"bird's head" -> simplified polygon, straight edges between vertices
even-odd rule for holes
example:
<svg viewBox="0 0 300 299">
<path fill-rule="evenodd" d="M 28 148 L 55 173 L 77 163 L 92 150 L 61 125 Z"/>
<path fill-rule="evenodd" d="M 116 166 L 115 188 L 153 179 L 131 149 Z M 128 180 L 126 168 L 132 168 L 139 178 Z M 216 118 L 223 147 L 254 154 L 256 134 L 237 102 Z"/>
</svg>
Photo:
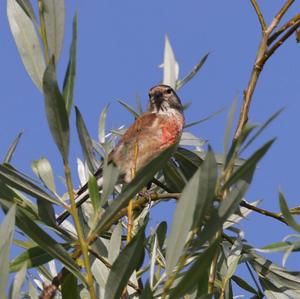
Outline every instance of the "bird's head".
<svg viewBox="0 0 300 299">
<path fill-rule="evenodd" d="M 162 84 L 152 87 L 149 91 L 149 100 L 148 111 L 152 112 L 165 113 L 171 112 L 175 110 L 181 113 L 182 113 L 183 109 L 183 107 L 179 98 L 175 92 L 170 86 Z"/>
</svg>

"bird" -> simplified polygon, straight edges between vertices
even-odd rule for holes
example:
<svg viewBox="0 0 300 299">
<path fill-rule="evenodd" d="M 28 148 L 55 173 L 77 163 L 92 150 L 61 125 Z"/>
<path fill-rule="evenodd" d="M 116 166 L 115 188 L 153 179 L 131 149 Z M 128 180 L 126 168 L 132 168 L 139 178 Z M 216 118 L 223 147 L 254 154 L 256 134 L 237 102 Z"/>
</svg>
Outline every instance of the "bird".
<svg viewBox="0 0 300 299">
<path fill-rule="evenodd" d="M 149 99 L 147 111 L 137 117 L 135 121 L 127 130 L 116 145 L 108 155 L 108 163 L 113 163 L 118 169 L 120 174 L 118 179 L 122 183 L 130 183 L 134 176 L 133 173 L 137 172 L 166 149 L 174 145 L 178 145 L 180 140 L 185 122 L 183 107 L 180 99 L 172 87 L 164 84 L 159 84 L 149 89 Z M 83 203 L 88 197 L 88 189 L 86 184 L 76 193 L 75 201 L 77 206 Z M 103 183 L 102 176 L 102 170 L 101 168 L 96 171 L 95 175 L 99 187 Z M 57 223 L 61 224 L 65 219 L 70 214 L 66 211 L 57 217 Z"/>
</svg>

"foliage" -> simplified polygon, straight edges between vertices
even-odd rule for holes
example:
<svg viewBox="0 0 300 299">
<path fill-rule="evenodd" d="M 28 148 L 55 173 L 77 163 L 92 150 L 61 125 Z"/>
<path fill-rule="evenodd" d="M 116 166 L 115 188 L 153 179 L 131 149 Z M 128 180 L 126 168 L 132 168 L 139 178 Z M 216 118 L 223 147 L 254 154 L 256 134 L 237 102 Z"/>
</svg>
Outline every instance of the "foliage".
<svg viewBox="0 0 300 299">
<path fill-rule="evenodd" d="M 247 115 L 255 85 L 265 63 L 281 44 L 300 26 L 299 15 L 275 31 L 277 25 L 293 1 L 287 1 L 270 26 L 266 25 L 256 1 L 251 1 L 259 19 L 263 32 L 263 36 L 254 69 L 244 96 L 244 101 L 234 138 L 230 140 L 235 110 L 235 100 L 229 112 L 223 154 L 215 154 L 210 146 L 205 151 L 205 142 L 187 131 L 183 133 L 179 148 L 168 149 L 138 172 L 132 182 L 122 187 L 118 183 L 118 170 L 107 163 L 106 158 L 123 129 L 107 133 L 104 128 L 108 106 L 104 109 L 99 122 L 99 141 L 94 140 L 89 134 L 79 110 L 76 106 L 76 124 L 85 162 L 78 161 L 78 171 L 82 184 L 87 183 L 90 199 L 80 206 L 76 205 L 69 163 L 70 115 L 72 111 L 76 69 L 77 16 L 74 17 L 69 61 L 61 91 L 56 76 L 56 69 L 63 44 L 63 32 L 65 16 L 64 0 L 38 0 L 38 19 L 30 0 L 6 0 L 9 24 L 22 60 L 29 76 L 44 96 L 48 124 L 64 165 L 68 196 L 57 194 L 52 166 L 45 158 L 33 162 L 32 167 L 40 182 L 34 180 L 10 165 L 21 134 L 17 136 L 0 166 L 0 205 L 6 215 L 0 227 L 0 298 L 37 297 L 39 292 L 42 298 L 112 298 L 232 298 L 234 284 L 248 292 L 252 298 L 298 298 L 300 294 L 299 272 L 292 272 L 276 265 L 258 253 L 284 251 L 284 262 L 291 253 L 300 249 L 299 237 L 268 245 L 257 251 L 244 238 L 245 233 L 235 226 L 253 210 L 283 222 L 299 233 L 300 227 L 293 216 L 299 209 L 289 209 L 283 194 L 278 194 L 282 215 L 257 208 L 258 202 L 249 203 L 244 199 L 258 164 L 273 144 L 273 139 L 258 147 L 249 157 L 241 159 L 241 155 L 282 111 L 275 112 L 262 126 L 253 126 L 247 122 Z M 204 55 L 194 69 L 182 79 L 178 79 L 179 67 L 170 40 L 166 36 L 163 69 L 163 82 L 177 89 L 181 88 L 192 79 L 203 66 L 209 55 Z M 167 223 L 163 221 L 150 233 L 146 229 L 152 206 L 166 200 L 178 200 L 173 222 L 167 235 Z M 103 169 L 103 189 L 99 190 L 95 177 L 91 175 L 100 165 Z M 244 265 L 249 271 L 254 281 L 247 281 L 235 272 Z M 9 262 L 10 246 L 22 247 L 22 253 Z M 128 237 L 129 224 L 127 214 L 128 203 L 133 211 L 132 236 Z M 136 117 L 142 112 L 121 101 L 120 104 Z M 8 291 L 9 273 L 16 273 Z M 151 181 L 150 193 L 140 192 Z M 13 234 L 16 228 L 22 233 L 22 239 Z M 71 221 L 65 219 L 69 215 L 73 216 Z M 187 128 L 204 120 L 185 126 Z M 55 265 L 59 265 L 58 273 Z"/>
</svg>

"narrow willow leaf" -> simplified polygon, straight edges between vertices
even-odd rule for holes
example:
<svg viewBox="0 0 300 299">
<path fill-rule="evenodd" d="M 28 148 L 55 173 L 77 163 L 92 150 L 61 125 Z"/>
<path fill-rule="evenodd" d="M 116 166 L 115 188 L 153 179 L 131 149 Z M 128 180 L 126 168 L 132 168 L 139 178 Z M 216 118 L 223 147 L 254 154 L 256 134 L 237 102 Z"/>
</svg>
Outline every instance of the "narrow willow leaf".
<svg viewBox="0 0 300 299">
<path fill-rule="evenodd" d="M 247 291 L 254 294 L 258 294 L 258 291 L 256 290 L 244 280 L 241 277 L 234 275 L 233 274 L 232 279 L 238 286 Z"/>
<path fill-rule="evenodd" d="M 135 118 L 136 118 L 140 115 L 139 114 L 136 110 L 135 112 L 135 109 L 125 102 L 121 100 L 116 100 L 131 113 L 132 113 Z"/>
<path fill-rule="evenodd" d="M 121 248 L 122 230 L 122 226 L 120 222 L 115 226 L 115 227 L 111 236 L 110 243 L 109 241 L 108 248 L 108 260 L 112 265 L 120 253 Z"/>
<path fill-rule="evenodd" d="M 198 228 L 200 225 L 207 210 L 211 205 L 214 197 L 214 193 L 217 176 L 217 168 L 215 158 L 211 150 L 210 149 L 204 161 L 183 190 L 177 205 L 175 213 L 173 218 L 173 222 L 170 235 L 167 242 L 166 261 L 166 270 L 169 275 L 172 272 L 184 250 L 185 244 L 191 232 L 192 228 Z"/>
<path fill-rule="evenodd" d="M 104 109 L 102 111 L 99 120 L 98 139 L 100 143 L 105 143 L 105 123 L 108 110 L 109 106 L 110 105 L 106 105 Z"/>
<path fill-rule="evenodd" d="M 36 86 L 42 91 L 42 80 L 45 69 L 45 63 L 42 52 L 36 32 L 34 26 L 33 22 L 16 0 L 7 0 L 7 12 L 9 24 L 21 58 L 27 72 L 30 77 Z"/>
<path fill-rule="evenodd" d="M 27 15 L 32 21 L 36 27 L 37 28 L 39 28 L 38 24 L 33 8 L 30 0 L 16 0 L 16 1 L 22 8 Z"/>
<path fill-rule="evenodd" d="M 85 278 L 81 273 L 77 265 L 66 250 L 64 249 L 62 245 L 58 243 L 49 235 L 43 230 L 34 222 L 27 217 L 23 212 L 19 210 L 17 211 L 16 220 L 17 226 L 29 237 L 34 241 L 44 250 L 51 256 L 61 261 L 64 266 L 71 272 L 75 275 L 85 284 Z"/>
<path fill-rule="evenodd" d="M 192 71 L 181 80 L 178 81 L 176 85 L 176 88 L 177 90 L 184 86 L 187 83 L 196 75 L 205 63 L 210 53 L 208 53 L 203 56 L 198 64 L 194 67 Z"/>
<path fill-rule="evenodd" d="M 168 37 L 166 34 L 165 41 L 164 55 L 163 68 L 163 84 L 169 85 L 170 86 L 175 89 L 176 87 L 176 83 L 178 79 L 179 73 L 179 66 L 177 62 L 171 45 Z"/>
<path fill-rule="evenodd" d="M 152 289 L 153 289 L 154 285 L 155 273 L 155 265 L 157 257 L 158 244 L 157 235 L 155 235 L 153 245 L 150 252 L 150 261 L 149 278 L 149 283 Z"/>
<path fill-rule="evenodd" d="M 89 199 L 90 197 L 93 206 L 94 212 L 96 214 L 99 209 L 99 203 L 100 199 L 99 194 L 99 189 L 98 187 L 96 178 L 92 175 L 89 178 L 88 183 L 89 195 Z"/>
<path fill-rule="evenodd" d="M 96 159 L 94 155 L 93 145 L 92 140 L 89 134 L 84 121 L 80 112 L 78 108 L 76 107 L 75 106 L 76 116 L 76 125 L 79 138 L 82 150 L 87 163 L 90 171 L 94 173 L 98 167 L 98 164 Z"/>
<path fill-rule="evenodd" d="M 238 170 L 234 172 L 232 176 L 225 183 L 223 187 L 224 190 L 230 187 L 231 186 L 246 173 L 253 168 L 255 168 L 260 159 L 264 156 L 271 146 L 275 140 L 274 138 L 266 143 L 253 154 L 252 154 L 250 158 L 248 158 L 242 166 L 238 168 Z"/>
<path fill-rule="evenodd" d="M 191 267 L 185 272 L 181 280 L 171 292 L 170 294 L 170 298 L 180 298 L 186 294 L 191 290 L 196 287 L 199 283 L 201 281 L 207 285 L 208 281 L 204 281 L 208 270 L 209 265 L 211 264 L 217 247 L 217 243 L 215 242 L 207 249 L 204 252 L 200 253 L 198 257 Z M 199 296 L 205 294 L 198 294 Z"/>
<path fill-rule="evenodd" d="M 56 193 L 56 189 L 54 181 L 53 173 L 51 165 L 47 159 L 45 158 L 41 158 L 41 159 L 33 161 L 32 164 L 32 169 L 35 173 L 43 182 L 48 189 L 54 193 Z"/>
<path fill-rule="evenodd" d="M 61 51 L 63 44 L 64 33 L 65 21 L 65 5 L 64 0 L 43 0 L 43 7 L 44 5 L 43 15 L 45 22 L 45 26 L 47 42 L 49 50 L 50 57 L 53 56 L 55 57 L 55 66 L 59 59 Z"/>
<path fill-rule="evenodd" d="M 211 213 L 210 218 L 205 225 L 199 236 L 198 240 L 195 242 L 195 246 L 199 247 L 209 240 L 211 240 L 218 230 L 220 230 L 225 222 L 235 212 L 239 205 L 244 195 L 247 190 L 249 185 L 251 182 L 254 171 L 252 168 L 247 175 L 247 176 L 238 181 L 236 185 L 229 193 L 216 210 L 212 210 Z"/>
<path fill-rule="evenodd" d="M 257 131 L 251 138 L 242 148 L 240 151 L 240 153 L 241 153 L 253 143 L 256 139 L 277 117 L 283 112 L 284 108 L 282 108 L 280 109 L 269 117 L 267 120 Z"/>
<path fill-rule="evenodd" d="M 49 195 L 39 187 L 32 182 L 27 179 L 25 175 L 24 175 L 7 164 L 3 165 L 0 165 L 0 177 L 3 182 L 10 186 L 26 193 L 36 198 L 41 200 L 45 200 L 51 202 L 51 203 L 60 204 L 58 200 L 53 197 Z"/>
<path fill-rule="evenodd" d="M 24 282 L 26 275 L 27 266 L 26 263 L 23 263 L 21 266 L 21 267 L 17 274 L 16 274 L 13 282 L 11 299 L 19 299 L 20 297 L 21 288 Z"/>
<path fill-rule="evenodd" d="M 103 190 L 101 196 L 101 206 L 105 203 L 111 193 L 112 193 L 117 182 L 119 177 L 120 171 L 113 163 L 106 163 L 105 161 L 103 169 Z"/>
<path fill-rule="evenodd" d="M 248 257 L 251 264 L 254 269 L 260 276 L 269 281 L 275 286 L 280 289 L 284 288 L 284 290 L 295 290 L 299 291 L 300 287 L 300 272 L 289 271 L 284 268 L 278 266 L 271 261 L 251 251 Z"/>
<path fill-rule="evenodd" d="M 6 284 L 8 280 L 9 268 L 10 246 L 12 242 L 14 230 L 15 228 L 15 217 L 16 207 L 17 206 L 13 205 L 8 212 L 0 226 L 0 237 L 1 235 L 0 242 L 0 278 L 1 276 L 0 283 L 0 298 L 6 298 L 5 292 L 6 290 Z"/>
<path fill-rule="evenodd" d="M 149 282 L 147 282 L 139 298 L 142 299 L 153 299 L 154 297 L 153 293 L 150 286 Z"/>
<path fill-rule="evenodd" d="M 132 240 L 122 251 L 117 258 L 113 264 L 110 272 L 108 278 L 105 290 L 105 299 L 119 299 L 132 273 L 139 264 L 144 255 L 144 246 L 145 236 L 144 234 L 145 226 L 143 226 Z"/>
<path fill-rule="evenodd" d="M 53 205 L 50 203 L 51 202 L 38 200 L 37 202 L 38 210 L 38 214 L 40 221 L 41 221 L 47 225 L 54 228 L 56 227 L 56 220 L 55 211 Z"/>
<path fill-rule="evenodd" d="M 171 157 L 175 150 L 175 146 L 171 146 L 151 161 L 137 173 L 133 180 L 123 188 L 122 192 L 112 203 L 106 210 L 103 214 L 93 233 L 99 235 L 104 232 L 107 225 L 108 225 L 121 209 L 125 207 L 133 197 L 138 192 L 147 184 L 149 183 L 158 170 L 160 170 L 164 165 Z"/>
<path fill-rule="evenodd" d="M 194 122 L 186 124 L 184 127 L 184 129 L 186 129 L 193 126 L 200 124 L 209 120 L 220 114 L 225 111 L 225 108 L 223 108 L 213 113 L 206 117 Z"/>
<path fill-rule="evenodd" d="M 288 225 L 292 227 L 292 228 L 298 232 L 300 232 L 300 225 L 296 222 L 294 218 L 290 212 L 286 201 L 284 196 L 282 192 L 279 192 L 279 198 L 280 208 L 283 215 Z"/>
<path fill-rule="evenodd" d="M 73 97 L 74 87 L 76 72 L 76 64 L 77 42 L 77 22 L 78 18 L 76 13 L 73 19 L 73 25 L 72 40 L 71 44 L 69 57 L 69 61 L 64 79 L 63 88 L 63 95 L 65 102 L 66 106 L 66 110 L 70 116 L 71 109 L 73 104 Z"/>
<path fill-rule="evenodd" d="M 61 288 L 62 298 L 67 299 L 80 299 L 79 294 L 77 280 L 76 275 L 75 277 L 72 273 L 68 273 L 63 281 Z"/>
<path fill-rule="evenodd" d="M 180 168 L 184 174 L 187 179 L 190 179 L 202 163 L 203 161 L 200 157 L 193 152 L 189 150 L 179 147 L 176 152 L 175 151 L 174 157 Z"/>
<path fill-rule="evenodd" d="M 261 248 L 256 248 L 256 251 L 261 252 L 271 253 L 274 252 L 283 252 L 287 251 L 292 245 L 294 251 L 300 251 L 300 241 L 294 242 L 285 242 L 281 241 L 283 242 L 278 242 L 272 243 Z"/>
<path fill-rule="evenodd" d="M 284 291 L 279 288 L 278 288 L 272 284 L 269 280 L 262 278 L 264 277 L 259 277 L 259 280 L 261 284 L 264 289 L 264 294 L 267 299 L 288 299 L 292 298 L 290 297 L 283 292 Z M 296 297 L 291 297 L 294 298 L 298 298 Z"/>
<path fill-rule="evenodd" d="M 61 94 L 56 80 L 55 67 L 52 58 L 51 61 L 47 67 L 43 79 L 43 87 L 45 98 L 45 105 L 48 122 L 49 127 L 55 142 L 65 162 L 68 158 L 69 148 L 69 122 L 64 100 Z"/>
<path fill-rule="evenodd" d="M 23 133 L 19 133 L 16 138 L 10 146 L 5 156 L 3 163 L 10 163 L 11 160 L 18 144 Z"/>
<path fill-rule="evenodd" d="M 224 138 L 224 160 L 223 164 L 225 167 L 225 162 L 229 160 L 228 155 L 228 146 L 232 129 L 233 124 L 234 116 L 236 109 L 238 98 L 238 96 L 235 96 L 232 103 L 227 117 L 227 121 Z M 226 156 L 226 160 L 225 158 Z"/>
<path fill-rule="evenodd" d="M 37 291 L 29 279 L 28 295 L 30 296 L 30 299 L 38 299 L 38 296 Z"/>
<path fill-rule="evenodd" d="M 53 260 L 53 257 L 47 253 L 44 249 L 39 246 L 35 246 L 35 247 L 28 248 L 28 249 L 12 260 L 9 267 L 10 271 L 10 272 L 14 272 L 19 271 L 24 263 L 27 264 L 27 268 L 34 268 L 47 263 L 52 260 Z M 71 247 L 70 244 L 61 244 L 65 249 L 69 249 Z"/>
<path fill-rule="evenodd" d="M 158 244 L 160 248 L 161 249 L 162 249 L 166 238 L 167 226 L 167 222 L 163 221 L 158 225 L 158 226 L 156 230 L 156 234 L 158 239 Z"/>
<path fill-rule="evenodd" d="M 163 172 L 166 183 L 169 188 L 174 192 L 181 192 L 183 189 L 186 183 L 186 181 L 183 175 L 179 172 L 178 168 L 173 161 L 169 161 L 165 166 L 163 169 Z"/>
</svg>

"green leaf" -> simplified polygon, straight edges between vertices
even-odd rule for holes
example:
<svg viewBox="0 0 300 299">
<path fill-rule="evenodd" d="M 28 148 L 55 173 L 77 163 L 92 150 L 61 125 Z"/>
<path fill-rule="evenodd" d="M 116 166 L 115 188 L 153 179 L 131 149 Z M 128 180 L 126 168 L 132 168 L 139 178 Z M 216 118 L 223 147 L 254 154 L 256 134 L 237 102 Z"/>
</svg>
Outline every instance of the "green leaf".
<svg viewBox="0 0 300 299">
<path fill-rule="evenodd" d="M 0 177 L 3 182 L 10 186 L 26 193 L 36 198 L 41 200 L 45 200 L 51 202 L 51 203 L 60 204 L 58 200 L 53 197 L 52 197 L 45 192 L 43 190 L 28 179 L 23 174 L 16 170 L 14 168 L 7 164 L 3 165 L 0 165 Z"/>
<path fill-rule="evenodd" d="M 273 284 L 276 288 L 280 289 L 285 293 L 290 290 L 295 290 L 299 292 L 300 288 L 300 272 L 292 272 L 278 266 L 269 260 L 259 255 L 254 253 L 252 250 L 248 256 L 247 256 L 252 266 L 257 273 L 267 281 Z M 291 297 L 294 298 L 299 298 L 297 297 Z"/>
<path fill-rule="evenodd" d="M 15 226 L 15 217 L 16 207 L 17 206 L 13 205 L 8 212 L 0 226 L 0 237 L 1 235 L 0 242 L 0 278 L 1 276 L 0 283 L 0 298 L 6 298 L 5 292 L 6 288 L 6 284 L 8 280 L 9 268 L 10 246 L 12 242 Z"/>
<path fill-rule="evenodd" d="M 234 275 L 233 274 L 232 279 L 238 286 L 247 291 L 254 294 L 258 294 L 258 291 L 256 290 L 244 280 L 241 277 Z"/>
<path fill-rule="evenodd" d="M 76 13 L 73 19 L 73 25 L 72 40 L 70 49 L 69 60 L 63 83 L 63 97 L 65 101 L 66 109 L 68 113 L 69 116 L 70 114 L 73 103 L 73 99 L 74 87 L 76 72 L 76 63 L 77 41 L 77 22 L 78 18 Z"/>
<path fill-rule="evenodd" d="M 200 226 L 204 216 L 210 206 L 211 207 L 214 194 L 217 176 L 217 167 L 213 152 L 209 150 L 204 161 L 183 190 L 177 205 L 175 213 L 173 218 L 173 222 L 170 235 L 167 242 L 166 261 L 166 270 L 169 275 L 172 272 L 184 250 L 185 244 L 193 228 L 197 230 Z"/>
<path fill-rule="evenodd" d="M 163 244 L 164 244 L 166 238 L 167 228 L 167 222 L 163 221 L 158 225 L 158 226 L 156 230 L 157 240 L 158 238 L 158 244 L 161 250 L 163 248 Z"/>
<path fill-rule="evenodd" d="M 163 169 L 163 172 L 166 183 L 168 187 L 172 189 L 173 192 L 181 192 L 183 189 L 186 183 L 186 181 L 182 173 L 180 173 L 180 169 L 177 167 L 173 161 L 168 161 Z"/>
<path fill-rule="evenodd" d="M 119 299 L 133 272 L 139 264 L 144 255 L 144 247 L 145 237 L 144 233 L 145 227 L 144 225 L 134 237 L 130 243 L 126 245 L 113 264 L 107 280 L 105 291 L 105 299 Z"/>
<path fill-rule="evenodd" d="M 215 242 L 207 248 L 204 252 L 200 253 L 198 257 L 191 267 L 185 272 L 182 278 L 170 294 L 170 298 L 174 299 L 182 297 L 199 284 L 200 281 L 206 284 L 209 282 L 203 280 L 206 279 L 208 268 L 211 263 L 218 245 L 217 242 Z M 200 296 L 205 294 L 197 294 Z"/>
<path fill-rule="evenodd" d="M 48 262 L 54 259 L 53 258 L 53 257 L 47 253 L 44 249 L 39 246 L 35 246 L 28 249 L 12 260 L 10 264 L 10 272 L 14 272 L 18 271 L 23 267 L 21 266 L 25 263 L 27 264 L 27 268 L 35 268 Z M 61 244 L 65 249 L 69 249 L 71 247 L 70 244 Z"/>
<path fill-rule="evenodd" d="M 77 279 L 72 273 L 68 273 L 64 280 L 63 281 L 61 288 L 62 296 L 63 299 L 79 299 L 79 292 L 78 288 Z"/>
<path fill-rule="evenodd" d="M 239 180 L 235 187 L 229 192 L 225 199 L 221 202 L 219 206 L 216 210 L 212 210 L 209 220 L 205 224 L 204 228 L 199 235 L 199 239 L 195 242 L 195 246 L 199 247 L 203 245 L 207 241 L 211 240 L 218 230 L 220 230 L 225 222 L 237 209 L 244 195 L 247 190 L 249 185 L 251 182 L 254 171 L 254 169 L 248 171 L 247 175 L 240 180 Z"/>
<path fill-rule="evenodd" d="M 275 252 L 284 252 L 290 249 L 292 245 L 293 249 L 293 251 L 299 251 L 300 249 L 300 241 L 294 242 L 285 242 L 281 241 L 283 242 L 277 242 L 270 244 L 258 249 L 256 248 L 257 251 L 262 252 L 270 253 Z"/>
<path fill-rule="evenodd" d="M 200 124 L 209 120 L 213 118 L 221 113 L 226 109 L 224 108 L 221 109 L 213 113 L 206 117 L 199 120 L 185 125 L 184 128 L 185 129 L 186 129 L 193 126 Z"/>
<path fill-rule="evenodd" d="M 43 87 L 45 98 L 45 105 L 48 122 L 49 127 L 55 142 L 61 154 L 64 161 L 67 161 L 68 157 L 69 149 L 69 122 L 64 100 L 61 94 L 56 80 L 55 67 L 52 58 L 51 61 L 48 65 L 45 72 L 43 79 Z"/>
<path fill-rule="evenodd" d="M 96 178 L 92 175 L 89 178 L 88 183 L 89 195 L 89 199 L 90 197 L 93 206 L 94 212 L 96 214 L 99 209 L 99 204 L 100 200 L 99 193 L 99 189 L 98 187 Z"/>
<path fill-rule="evenodd" d="M 51 165 L 47 159 L 45 158 L 41 158 L 41 159 L 33 161 L 32 164 L 32 169 L 35 173 L 43 182 L 48 189 L 54 193 L 56 193 L 56 189 L 54 181 L 53 173 Z"/>
<path fill-rule="evenodd" d="M 189 150 L 179 147 L 176 152 L 175 151 L 174 157 L 177 163 L 187 179 L 190 179 L 202 163 L 203 161 L 200 157 L 193 152 Z"/>
<path fill-rule="evenodd" d="M 20 270 L 18 272 L 15 276 L 13 283 L 11 294 L 11 299 L 18 299 L 20 298 L 21 288 L 24 282 L 26 275 L 27 266 L 26 263 L 23 263 L 21 266 Z"/>
<path fill-rule="evenodd" d="M 10 163 L 11 160 L 18 144 L 23 133 L 19 133 L 16 138 L 11 145 L 8 150 L 5 156 L 3 163 Z"/>
<path fill-rule="evenodd" d="M 253 168 L 255 168 L 260 159 L 264 156 L 271 146 L 275 140 L 275 138 L 266 143 L 260 148 L 249 158 L 248 158 L 242 166 L 238 168 L 238 170 L 234 172 L 232 176 L 226 181 L 223 187 L 223 191 L 231 186 L 246 173 Z"/>
<path fill-rule="evenodd" d="M 98 138 L 100 143 L 104 144 L 105 142 L 105 123 L 108 110 L 109 106 L 110 105 L 106 105 L 104 109 L 102 111 L 99 120 Z"/>
<path fill-rule="evenodd" d="M 36 27 L 37 28 L 39 28 L 37 20 L 31 3 L 30 0 L 16 0 L 16 1 L 22 8 L 27 15 L 32 21 Z"/>
<path fill-rule="evenodd" d="M 75 105 L 76 117 L 76 125 L 79 138 L 82 150 L 86 161 L 91 172 L 94 173 L 98 167 L 98 164 L 96 159 L 94 155 L 94 152 L 92 140 L 89 134 L 84 121 L 80 112 L 78 108 Z"/>
<path fill-rule="evenodd" d="M 251 138 L 242 148 L 240 151 L 240 153 L 241 153 L 253 143 L 256 139 L 277 117 L 281 114 L 284 109 L 283 107 L 269 117 L 267 120 L 257 131 Z"/>
<path fill-rule="evenodd" d="M 210 53 L 207 53 L 202 57 L 200 61 L 186 77 L 184 77 L 184 79 L 178 81 L 176 85 L 176 88 L 177 90 L 184 86 L 187 83 L 195 76 L 205 63 Z"/>
<path fill-rule="evenodd" d="M 47 225 L 55 228 L 56 226 L 56 220 L 55 211 L 53 205 L 50 203 L 51 202 L 38 200 L 37 202 L 38 210 L 38 215 L 40 220 Z"/>
<path fill-rule="evenodd" d="M 64 266 L 71 272 L 78 277 L 81 281 L 85 283 L 85 279 L 76 263 L 74 261 L 69 254 L 63 247 L 62 245 L 58 243 L 49 235 L 43 230 L 34 222 L 30 219 L 20 210 L 18 209 L 16 217 L 17 226 L 29 237 L 34 241 L 46 252 L 51 256 L 61 261 Z"/>
<path fill-rule="evenodd" d="M 133 180 L 129 184 L 125 185 L 122 192 L 112 203 L 103 214 L 99 222 L 93 232 L 93 234 L 100 235 L 105 231 L 106 226 L 110 224 L 110 223 L 120 210 L 126 206 L 129 202 L 145 185 L 149 183 L 155 174 L 170 158 L 174 152 L 176 146 L 171 146 L 160 154 L 152 160 L 144 167 L 139 171 L 137 173 Z"/>
<path fill-rule="evenodd" d="M 21 58 L 27 72 L 30 77 L 36 86 L 42 91 L 42 80 L 45 69 L 45 63 L 40 45 L 36 31 L 34 27 L 34 23 L 32 20 L 18 3 L 16 0 L 7 0 L 7 12 L 9 24 Z"/>
<path fill-rule="evenodd" d="M 49 56 L 55 56 L 55 66 L 59 59 L 63 44 L 64 33 L 65 21 L 65 5 L 64 0 L 43 0 L 43 8 L 44 6 L 43 14 L 45 22 L 45 26 L 47 42 L 50 54 Z"/>
<path fill-rule="evenodd" d="M 294 218 L 290 212 L 286 201 L 284 196 L 282 192 L 279 192 L 279 198 L 280 208 L 283 215 L 288 225 L 292 227 L 292 228 L 298 232 L 300 232 L 300 225 L 296 222 Z"/>
<path fill-rule="evenodd" d="M 234 116 L 236 109 L 238 98 L 238 96 L 235 96 L 232 103 L 227 117 L 227 121 L 225 133 L 224 140 L 224 159 L 227 157 L 226 160 L 224 160 L 223 165 L 225 166 L 225 163 L 227 159 L 228 161 L 228 146 L 232 129 L 233 124 Z"/>
<path fill-rule="evenodd" d="M 139 115 L 139 113 L 135 111 L 135 109 L 125 102 L 121 100 L 116 100 L 131 113 L 132 113 L 135 118 L 137 118 Z"/>
</svg>

